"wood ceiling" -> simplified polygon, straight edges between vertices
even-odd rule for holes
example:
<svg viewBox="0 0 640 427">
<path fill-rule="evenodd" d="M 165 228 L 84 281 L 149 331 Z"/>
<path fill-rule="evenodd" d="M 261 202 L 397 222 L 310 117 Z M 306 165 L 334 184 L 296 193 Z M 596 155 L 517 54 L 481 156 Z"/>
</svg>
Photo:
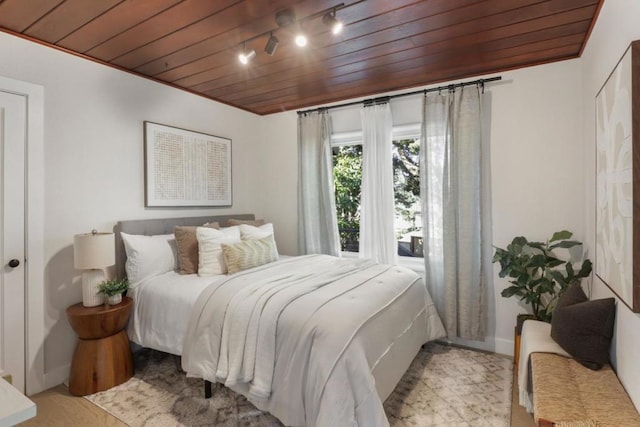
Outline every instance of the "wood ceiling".
<svg viewBox="0 0 640 427">
<path fill-rule="evenodd" d="M 0 27 L 3 31 L 86 57 L 259 114 L 273 113 L 439 82 L 492 73 L 580 56 L 603 0 L 196 0 L 0 0 Z M 336 16 L 346 25 L 341 33 L 335 37 L 322 22 L 322 17 L 304 20 L 303 27 L 309 37 L 309 45 L 303 49 L 294 45 L 292 27 L 277 28 L 275 12 L 291 8 L 299 19 L 341 4 Z M 246 43 L 258 53 L 247 66 L 240 64 L 237 57 L 243 41 L 274 29 L 280 43 L 273 57 L 263 53 L 268 34 Z"/>
</svg>

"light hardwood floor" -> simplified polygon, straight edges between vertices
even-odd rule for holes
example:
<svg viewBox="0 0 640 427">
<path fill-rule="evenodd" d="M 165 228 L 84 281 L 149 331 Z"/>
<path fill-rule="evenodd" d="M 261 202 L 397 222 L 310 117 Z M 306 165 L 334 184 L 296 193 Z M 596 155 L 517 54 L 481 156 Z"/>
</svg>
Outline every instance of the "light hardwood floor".
<svg viewBox="0 0 640 427">
<path fill-rule="evenodd" d="M 30 397 L 37 404 L 37 417 L 19 425 L 21 426 L 72 427 L 96 426 L 113 427 L 128 426 L 86 399 L 70 395 L 66 386 L 60 385 L 54 388 Z M 518 403 L 517 384 L 515 376 L 512 397 L 511 427 L 535 427 L 532 416 L 525 411 Z"/>
<path fill-rule="evenodd" d="M 114 427 L 127 426 L 127 425 L 92 403 L 86 399 L 70 395 L 65 385 L 61 385 L 30 397 L 37 404 L 37 416 L 19 425 L 30 427 L 35 426 L 58 427 L 95 426 Z"/>
</svg>

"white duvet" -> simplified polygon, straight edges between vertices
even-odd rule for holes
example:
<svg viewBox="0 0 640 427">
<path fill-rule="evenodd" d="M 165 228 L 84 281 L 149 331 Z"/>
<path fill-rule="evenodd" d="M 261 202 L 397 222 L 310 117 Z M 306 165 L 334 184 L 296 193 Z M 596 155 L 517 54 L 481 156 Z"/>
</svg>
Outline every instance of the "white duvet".
<svg viewBox="0 0 640 427">
<path fill-rule="evenodd" d="M 367 261 L 337 258 L 324 255 L 310 255 L 277 262 L 243 272 L 215 282 L 203 290 L 193 308 L 183 345 L 182 366 L 188 375 L 222 383 L 245 396 L 258 407 L 271 413 L 287 425 L 328 426 L 388 426 L 372 372 L 379 360 L 370 360 L 374 352 L 380 359 L 406 331 L 418 329 L 424 342 L 444 335 L 444 330 L 422 280 L 417 274 L 403 267 L 374 264 Z M 375 325 L 382 312 L 390 321 L 379 325 L 377 336 L 358 333 L 369 325 Z"/>
<path fill-rule="evenodd" d="M 127 327 L 127 333 L 131 341 L 143 347 L 147 347 L 177 355 L 181 355 L 188 322 L 194 305 L 200 293 L 215 281 L 227 277 L 222 275 L 213 277 L 200 277 L 194 274 L 188 275 L 182 275 L 175 271 L 171 271 L 148 279 L 129 289 L 128 295 L 135 301 Z"/>
</svg>

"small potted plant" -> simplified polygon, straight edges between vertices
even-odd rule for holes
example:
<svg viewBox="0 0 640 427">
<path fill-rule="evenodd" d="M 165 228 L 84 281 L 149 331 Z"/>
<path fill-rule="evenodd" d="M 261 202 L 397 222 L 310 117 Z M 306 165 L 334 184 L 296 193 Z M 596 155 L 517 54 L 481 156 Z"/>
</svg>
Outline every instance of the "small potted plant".
<svg viewBox="0 0 640 427">
<path fill-rule="evenodd" d="M 552 238 L 546 242 L 530 242 L 523 236 L 516 237 L 505 249 L 497 247 L 493 258 L 493 263 L 500 262 L 499 278 L 509 277 L 511 285 L 501 291 L 501 296 L 506 297 L 516 296 L 531 306 L 533 313 L 532 318 L 550 323 L 553 311 L 559 297 L 571 284 L 580 283 L 581 279 L 587 277 L 591 274 L 592 264 L 588 258 L 583 261 L 580 269 L 576 272 L 570 260 L 562 260 L 552 251 L 562 248 L 568 249 L 583 244 L 579 241 L 569 240 L 572 236 L 571 232 L 564 230 L 553 234 Z M 526 318 L 522 320 L 518 319 L 519 327 Z"/>
<path fill-rule="evenodd" d="M 105 305 L 112 305 L 119 304 L 122 300 L 122 293 L 128 290 L 129 284 L 127 279 L 113 279 L 102 282 L 99 286 L 99 293 L 105 295 Z"/>
</svg>

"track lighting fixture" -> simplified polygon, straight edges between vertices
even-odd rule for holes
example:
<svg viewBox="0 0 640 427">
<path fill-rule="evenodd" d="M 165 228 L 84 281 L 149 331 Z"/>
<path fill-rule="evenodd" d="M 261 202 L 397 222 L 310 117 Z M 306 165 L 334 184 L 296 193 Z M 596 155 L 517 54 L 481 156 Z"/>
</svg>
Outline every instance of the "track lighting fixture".
<svg viewBox="0 0 640 427">
<path fill-rule="evenodd" d="M 279 44 L 279 39 L 272 34 L 274 33 L 270 33 L 270 36 L 265 46 L 264 51 L 267 55 L 273 56 Z"/>
<path fill-rule="evenodd" d="M 288 32 L 297 30 L 294 40 L 297 46 L 304 47 L 308 44 L 308 40 L 307 35 L 303 32 L 304 24 L 308 21 L 322 17 L 323 23 L 330 28 L 333 34 L 337 34 L 343 29 L 343 24 L 336 17 L 336 12 L 346 7 L 343 2 L 331 8 L 326 9 L 298 19 L 295 13 L 292 9 L 285 9 L 278 11 L 275 15 L 275 21 L 279 28 L 273 29 L 246 39 L 242 43 L 242 47 L 238 56 L 239 60 L 243 65 L 247 65 L 256 54 L 255 50 L 251 49 L 247 50 L 246 44 L 254 40 L 268 36 L 264 49 L 264 52 L 272 57 L 275 53 L 280 41 L 274 34 L 278 29 Z"/>
<path fill-rule="evenodd" d="M 238 57 L 240 62 L 244 65 L 247 65 L 248 63 L 256 54 L 255 50 L 251 49 L 247 51 L 246 46 L 243 42 L 243 48 Z"/>
<path fill-rule="evenodd" d="M 325 14 L 322 19 L 323 23 L 330 28 L 333 34 L 336 35 L 341 32 L 343 27 L 343 23 L 336 18 L 335 13 L 336 13 L 334 8 L 333 12 Z"/>
</svg>

